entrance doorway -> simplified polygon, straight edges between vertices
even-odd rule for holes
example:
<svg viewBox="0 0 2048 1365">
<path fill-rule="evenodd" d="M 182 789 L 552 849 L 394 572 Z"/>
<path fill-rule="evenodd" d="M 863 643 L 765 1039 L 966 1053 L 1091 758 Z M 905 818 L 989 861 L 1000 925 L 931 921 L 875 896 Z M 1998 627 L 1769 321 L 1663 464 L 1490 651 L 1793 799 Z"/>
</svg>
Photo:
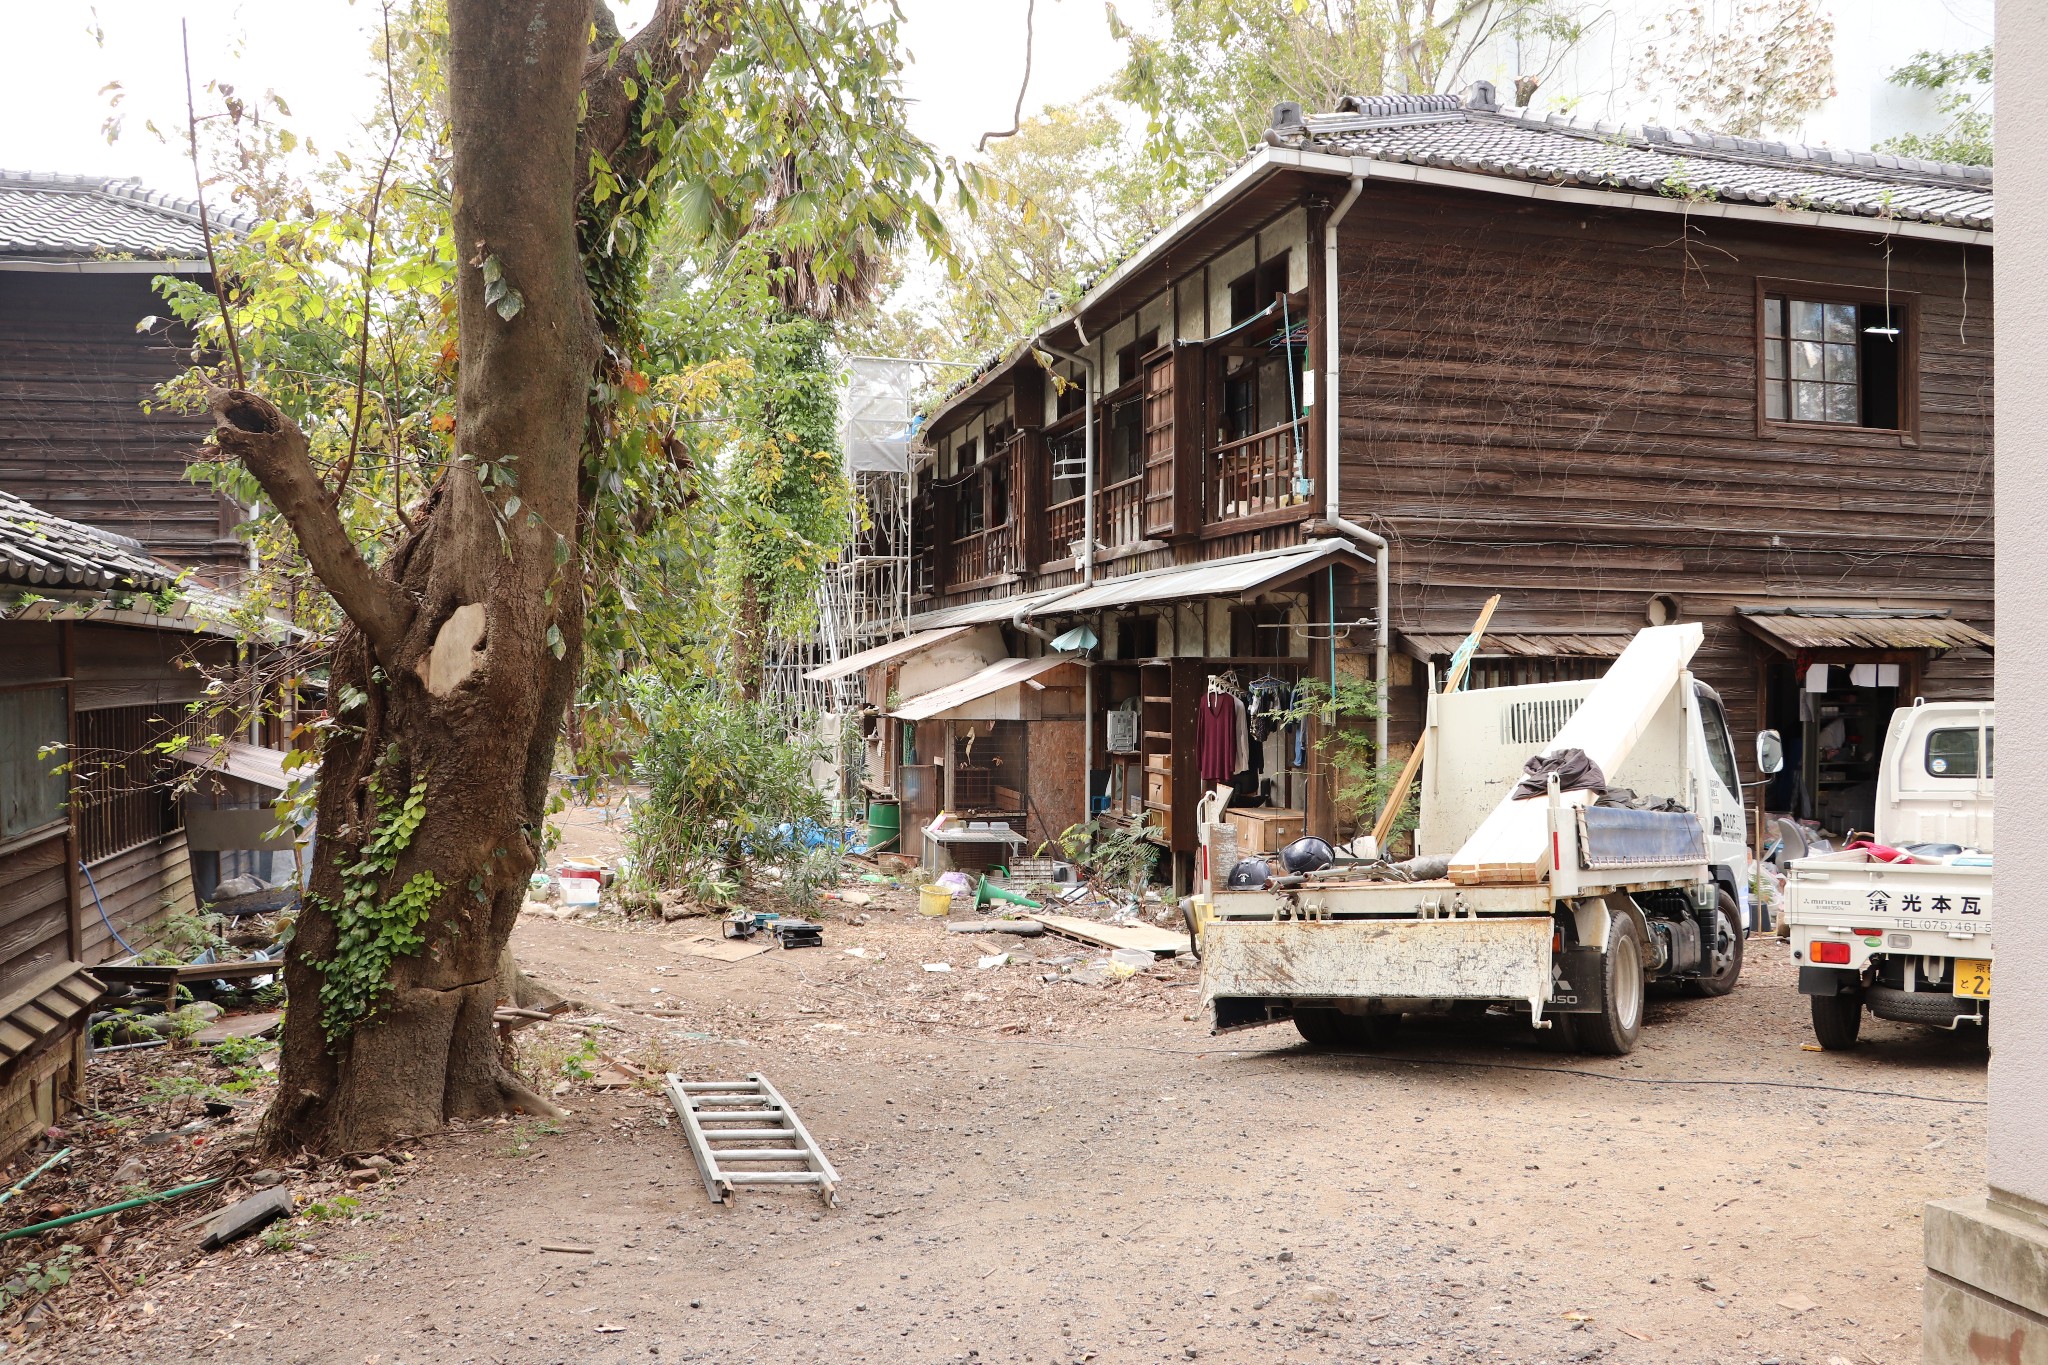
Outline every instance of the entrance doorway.
<svg viewBox="0 0 2048 1365">
<path fill-rule="evenodd" d="M 1765 788 L 1766 809 L 1814 822 L 1829 833 L 1844 836 L 1873 829 L 1879 764 L 1892 711 L 1909 702 L 1918 680 L 1911 661 L 1895 655 L 1859 655 L 1846 651 L 1829 651 L 1829 657 L 1776 658 L 1766 661 L 1764 727 L 1778 730 L 1784 742 L 1785 766 Z"/>
</svg>

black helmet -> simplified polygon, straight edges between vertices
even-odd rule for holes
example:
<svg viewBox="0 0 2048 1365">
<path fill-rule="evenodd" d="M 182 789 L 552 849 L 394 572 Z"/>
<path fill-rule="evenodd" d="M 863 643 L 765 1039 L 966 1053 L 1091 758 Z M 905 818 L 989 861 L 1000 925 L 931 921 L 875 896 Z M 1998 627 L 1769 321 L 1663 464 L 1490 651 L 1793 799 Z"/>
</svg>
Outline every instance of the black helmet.
<svg viewBox="0 0 2048 1365">
<path fill-rule="evenodd" d="M 1330 867 L 1334 862 L 1334 853 L 1330 844 L 1322 838 L 1310 836 L 1291 842 L 1280 854 L 1281 864 L 1288 873 L 1300 875 Z"/>
<path fill-rule="evenodd" d="M 1238 862 L 1229 875 L 1226 883 L 1230 889 L 1261 889 L 1270 878 L 1270 868 L 1264 859 L 1246 859 Z"/>
</svg>

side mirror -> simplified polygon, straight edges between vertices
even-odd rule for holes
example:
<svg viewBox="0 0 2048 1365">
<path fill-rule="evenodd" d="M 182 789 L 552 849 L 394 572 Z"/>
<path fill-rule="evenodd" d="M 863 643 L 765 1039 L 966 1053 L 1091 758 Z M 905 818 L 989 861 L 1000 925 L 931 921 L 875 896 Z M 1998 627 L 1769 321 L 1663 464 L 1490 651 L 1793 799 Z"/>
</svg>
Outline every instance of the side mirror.
<svg viewBox="0 0 2048 1365">
<path fill-rule="evenodd" d="M 1756 748 L 1757 767 L 1764 776 L 1774 776 L 1784 768 L 1783 740 L 1775 729 L 1765 729 L 1757 734 Z"/>
</svg>

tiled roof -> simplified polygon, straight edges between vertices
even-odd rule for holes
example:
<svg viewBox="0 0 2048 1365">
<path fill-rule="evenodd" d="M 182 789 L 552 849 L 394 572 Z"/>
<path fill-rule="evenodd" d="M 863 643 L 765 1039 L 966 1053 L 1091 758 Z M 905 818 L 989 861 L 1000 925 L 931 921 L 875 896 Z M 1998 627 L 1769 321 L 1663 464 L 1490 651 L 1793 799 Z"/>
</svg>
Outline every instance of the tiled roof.
<svg viewBox="0 0 2048 1365">
<path fill-rule="evenodd" d="M 139 181 L 0 170 L 0 258 L 26 258 L 45 261 L 74 261 L 113 256 L 171 260 L 203 260 L 205 251 L 196 202 L 142 188 Z M 209 202 L 208 216 L 217 233 L 244 233 L 255 221 L 251 215 L 223 211 Z"/>
<path fill-rule="evenodd" d="M 148 557 L 137 542 L 79 523 L 53 516 L 12 495 L 0 491 L 0 588 L 154 591 L 174 583 L 177 571 Z"/>
<path fill-rule="evenodd" d="M 1274 145 L 1546 183 L 1923 222 L 1987 230 L 1992 224 L 1992 168 L 1735 137 L 1693 130 L 1578 123 L 1558 116 L 1535 118 L 1495 109 L 1484 95 L 1470 104 L 1448 95 L 1347 98 L 1335 114 L 1315 115 L 1267 135 Z"/>
</svg>

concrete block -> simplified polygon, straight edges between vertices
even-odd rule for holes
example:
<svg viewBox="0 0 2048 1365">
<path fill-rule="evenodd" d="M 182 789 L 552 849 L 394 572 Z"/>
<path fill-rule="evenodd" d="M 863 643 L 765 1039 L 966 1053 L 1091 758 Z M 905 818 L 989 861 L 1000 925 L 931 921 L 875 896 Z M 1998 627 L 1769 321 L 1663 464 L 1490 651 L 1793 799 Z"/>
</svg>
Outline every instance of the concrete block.
<svg viewBox="0 0 2048 1365">
<path fill-rule="evenodd" d="M 2026 1212 L 1983 1197 L 1934 1202 L 1926 1207 L 1925 1252 L 1928 1274 L 1923 1293 L 1923 1358 L 1927 1365 L 2048 1365 L 2048 1225 Z"/>
</svg>

